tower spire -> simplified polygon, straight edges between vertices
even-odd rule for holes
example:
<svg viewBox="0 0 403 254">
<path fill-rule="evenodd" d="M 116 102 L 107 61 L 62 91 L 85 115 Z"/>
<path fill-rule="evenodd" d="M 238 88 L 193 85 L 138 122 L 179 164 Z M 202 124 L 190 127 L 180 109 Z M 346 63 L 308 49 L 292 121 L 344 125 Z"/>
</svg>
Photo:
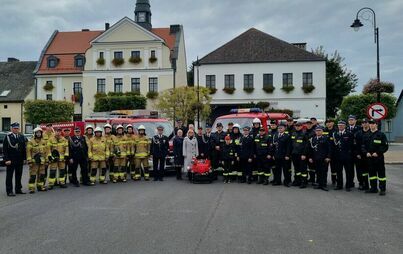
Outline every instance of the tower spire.
<svg viewBox="0 0 403 254">
<path fill-rule="evenodd" d="M 134 10 L 135 18 L 135 22 L 141 26 L 148 30 L 152 30 L 151 15 L 152 17 L 150 2 L 149 0 L 137 0 L 136 3 L 135 12 Z"/>
</svg>

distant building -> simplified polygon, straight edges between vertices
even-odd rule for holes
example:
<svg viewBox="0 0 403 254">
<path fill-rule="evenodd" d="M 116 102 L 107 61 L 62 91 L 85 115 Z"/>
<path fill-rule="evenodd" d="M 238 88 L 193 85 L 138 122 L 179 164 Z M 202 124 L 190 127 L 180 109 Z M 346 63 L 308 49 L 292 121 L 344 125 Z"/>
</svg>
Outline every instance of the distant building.
<svg viewBox="0 0 403 254">
<path fill-rule="evenodd" d="M 212 95 L 213 118 L 228 113 L 229 109 L 254 102 L 270 102 L 270 108 L 293 110 L 295 117 L 308 117 L 315 116 L 322 119 L 326 119 L 326 66 L 325 59 L 305 50 L 306 44 L 302 43 L 291 44 L 276 38 L 259 30 L 252 28 L 237 37 L 229 42 L 208 54 L 199 60 L 199 76 L 196 65 L 194 81 L 196 85 L 198 76 L 200 86 L 208 87 L 215 91 Z M 316 87 L 310 93 L 312 86 Z"/>
<path fill-rule="evenodd" d="M 164 28 L 153 28 L 151 21 L 151 12 L 149 0 L 137 0 L 134 20 L 126 17 L 111 26 L 106 22 L 104 31 L 91 31 L 87 29 L 76 32 L 61 32 L 55 31 L 49 40 L 42 53 L 35 74 L 37 81 L 37 94 L 39 99 L 75 101 L 75 120 L 80 120 L 88 116 L 93 112 L 95 100 L 94 96 L 98 93 L 119 92 L 136 92 L 145 95 L 149 92 L 158 92 L 178 86 L 187 86 L 187 68 L 183 27 L 179 24 Z M 153 100 L 148 100 L 148 108 L 152 107 Z M 46 89 L 51 85 L 53 89 Z"/>
<path fill-rule="evenodd" d="M 392 119 L 390 119 L 383 121 L 382 126 L 382 131 L 386 131 L 385 132 L 389 140 L 390 141 L 398 143 L 403 143 L 403 93 L 403 89 L 400 93 L 400 94 L 396 103 L 396 116 Z"/>
<path fill-rule="evenodd" d="M 21 132 L 30 132 L 33 126 L 25 122 L 24 115 L 24 101 L 36 98 L 35 97 L 35 84 L 33 72 L 37 63 L 30 61 L 20 61 L 14 58 L 9 58 L 7 62 L 0 62 L 0 131 L 6 132 L 10 131 L 10 124 L 14 122 L 19 122 L 21 125 Z"/>
</svg>

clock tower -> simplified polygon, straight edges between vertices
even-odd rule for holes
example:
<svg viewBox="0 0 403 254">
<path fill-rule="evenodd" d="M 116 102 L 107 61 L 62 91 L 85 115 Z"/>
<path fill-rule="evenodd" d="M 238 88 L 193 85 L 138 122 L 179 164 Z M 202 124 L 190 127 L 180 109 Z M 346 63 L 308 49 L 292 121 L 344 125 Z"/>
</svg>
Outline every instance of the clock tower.
<svg viewBox="0 0 403 254">
<path fill-rule="evenodd" d="M 150 1 L 148 0 L 137 0 L 136 5 L 135 12 L 134 10 L 135 16 L 135 22 L 141 26 L 148 30 L 150 30 L 152 29 L 151 18 L 152 15 L 150 7 Z"/>
</svg>

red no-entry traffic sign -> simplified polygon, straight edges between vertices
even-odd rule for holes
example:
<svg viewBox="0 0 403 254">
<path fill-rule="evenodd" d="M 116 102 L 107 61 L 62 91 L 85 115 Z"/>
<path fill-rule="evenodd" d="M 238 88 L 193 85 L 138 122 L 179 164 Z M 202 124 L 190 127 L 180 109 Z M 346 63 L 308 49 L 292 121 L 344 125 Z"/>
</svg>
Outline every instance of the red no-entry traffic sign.
<svg viewBox="0 0 403 254">
<path fill-rule="evenodd" d="M 367 109 L 367 116 L 372 119 L 375 120 L 381 120 L 386 118 L 388 113 L 388 109 L 387 108 L 384 104 L 380 103 L 373 103 L 375 104 L 371 104 Z"/>
</svg>

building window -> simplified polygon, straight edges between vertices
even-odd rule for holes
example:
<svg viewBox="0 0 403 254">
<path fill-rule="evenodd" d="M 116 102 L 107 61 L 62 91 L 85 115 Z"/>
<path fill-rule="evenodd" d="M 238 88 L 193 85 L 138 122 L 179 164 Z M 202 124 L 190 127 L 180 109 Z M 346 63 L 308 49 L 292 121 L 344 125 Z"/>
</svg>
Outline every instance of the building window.
<svg viewBox="0 0 403 254">
<path fill-rule="evenodd" d="M 293 85 L 293 74 L 291 73 L 283 73 L 283 87 L 292 87 Z"/>
<path fill-rule="evenodd" d="M 104 59 L 104 52 L 99 52 L 99 57 L 100 59 Z"/>
<path fill-rule="evenodd" d="M 234 81 L 235 75 L 231 74 L 232 75 L 225 75 L 225 88 L 235 88 Z"/>
<path fill-rule="evenodd" d="M 131 83 L 131 90 L 132 92 L 136 92 L 140 93 L 140 78 L 132 78 Z"/>
<path fill-rule="evenodd" d="M 73 85 L 73 92 L 75 96 L 76 94 L 76 96 L 81 94 L 82 89 L 81 86 L 81 82 L 74 82 Z"/>
<path fill-rule="evenodd" d="M 80 68 L 84 67 L 85 61 L 85 57 L 81 55 L 77 55 L 74 60 L 75 62 L 75 67 Z"/>
<path fill-rule="evenodd" d="M 273 87 L 273 74 L 269 73 L 271 74 L 263 74 L 263 88 Z"/>
<path fill-rule="evenodd" d="M 118 93 L 122 93 L 123 91 L 123 79 L 121 78 L 118 78 L 114 79 L 114 92 Z"/>
<path fill-rule="evenodd" d="M 134 58 L 140 58 L 140 51 L 132 51 L 131 53 L 131 57 Z"/>
<path fill-rule="evenodd" d="M 6 132 L 10 131 L 11 125 L 11 118 L 5 117 L 3 118 L 2 119 L 2 131 L 5 132 Z"/>
<path fill-rule="evenodd" d="M 149 92 L 158 92 L 158 78 L 149 78 Z"/>
<path fill-rule="evenodd" d="M 153 50 L 151 52 L 151 58 L 156 58 L 156 52 L 157 51 Z"/>
<path fill-rule="evenodd" d="M 216 87 L 216 76 L 214 75 L 206 75 L 206 88 L 215 89 Z"/>
<path fill-rule="evenodd" d="M 47 94 L 46 96 L 46 100 L 52 101 L 50 100 L 54 99 L 52 98 L 52 94 Z"/>
<path fill-rule="evenodd" d="M 123 59 L 123 52 L 121 51 L 118 51 L 114 52 L 114 59 Z"/>
<path fill-rule="evenodd" d="M 244 74 L 244 89 L 248 89 L 253 88 L 254 83 L 253 80 L 254 75 L 252 74 Z"/>
<path fill-rule="evenodd" d="M 53 56 L 49 56 L 47 60 L 47 64 L 48 68 L 55 68 L 57 66 L 58 62 L 58 58 L 57 58 Z"/>
<path fill-rule="evenodd" d="M 106 80 L 104 79 L 97 79 L 97 93 L 106 93 Z"/>
<path fill-rule="evenodd" d="M 308 86 L 312 86 L 313 84 L 313 73 L 311 72 L 307 73 L 303 73 L 303 85 L 304 87 Z"/>
<path fill-rule="evenodd" d="M 8 109 L 8 105 L 4 105 L 4 109 Z"/>
</svg>

